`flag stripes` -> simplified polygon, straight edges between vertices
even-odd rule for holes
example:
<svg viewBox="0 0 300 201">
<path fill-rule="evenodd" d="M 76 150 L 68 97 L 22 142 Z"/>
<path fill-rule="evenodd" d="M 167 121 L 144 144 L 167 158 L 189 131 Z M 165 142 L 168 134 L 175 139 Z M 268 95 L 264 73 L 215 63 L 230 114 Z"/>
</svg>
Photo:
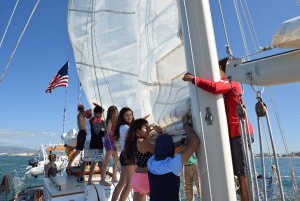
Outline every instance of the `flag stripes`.
<svg viewBox="0 0 300 201">
<path fill-rule="evenodd" d="M 48 89 L 46 91 L 47 93 L 51 93 L 54 88 L 62 86 L 68 87 L 68 61 L 58 72 L 51 81 L 48 86 Z"/>
</svg>

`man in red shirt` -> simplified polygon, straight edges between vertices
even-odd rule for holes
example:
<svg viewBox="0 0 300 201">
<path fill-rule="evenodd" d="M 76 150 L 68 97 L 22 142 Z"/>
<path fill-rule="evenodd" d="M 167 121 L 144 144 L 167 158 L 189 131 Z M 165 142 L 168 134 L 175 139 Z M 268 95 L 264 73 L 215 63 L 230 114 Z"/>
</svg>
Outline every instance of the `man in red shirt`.
<svg viewBox="0 0 300 201">
<path fill-rule="evenodd" d="M 219 66 L 220 70 L 221 80 L 217 82 L 206 80 L 196 76 L 197 86 L 202 89 L 208 92 L 215 94 L 223 94 L 224 98 L 227 120 L 228 125 L 230 142 L 234 173 L 238 178 L 239 180 L 242 200 L 249 200 L 246 176 L 245 177 L 244 163 L 242 150 L 242 146 L 240 130 L 239 125 L 239 119 L 236 112 L 236 107 L 239 103 L 237 94 L 241 94 L 242 90 L 238 82 L 231 81 L 232 89 L 230 83 L 225 77 L 226 67 L 228 57 L 219 60 Z M 182 80 L 191 82 L 195 85 L 195 78 L 191 73 L 186 73 Z M 253 128 L 249 122 L 250 133 L 253 134 Z M 231 90 L 234 89 L 235 93 Z M 251 134 L 252 140 L 253 136 Z"/>
</svg>

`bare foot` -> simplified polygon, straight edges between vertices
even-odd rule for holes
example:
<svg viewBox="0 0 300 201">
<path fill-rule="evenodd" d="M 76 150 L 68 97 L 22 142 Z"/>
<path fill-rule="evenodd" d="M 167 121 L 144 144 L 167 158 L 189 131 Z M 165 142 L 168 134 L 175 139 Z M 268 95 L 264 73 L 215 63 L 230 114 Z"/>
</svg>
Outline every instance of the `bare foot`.
<svg viewBox="0 0 300 201">
<path fill-rule="evenodd" d="M 111 184 L 105 181 L 100 181 L 100 185 L 109 186 L 111 186 Z"/>
</svg>

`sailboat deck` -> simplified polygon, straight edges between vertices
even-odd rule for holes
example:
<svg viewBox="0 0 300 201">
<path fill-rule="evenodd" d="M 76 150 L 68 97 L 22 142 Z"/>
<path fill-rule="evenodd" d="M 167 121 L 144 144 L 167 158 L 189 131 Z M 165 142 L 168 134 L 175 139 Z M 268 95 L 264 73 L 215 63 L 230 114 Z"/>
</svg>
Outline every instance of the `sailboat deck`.
<svg viewBox="0 0 300 201">
<path fill-rule="evenodd" d="M 52 197 L 60 196 L 61 195 L 65 194 L 84 193 L 85 189 L 85 183 L 82 184 L 77 182 L 77 179 L 73 176 L 62 176 L 60 177 L 55 177 L 51 179 L 49 178 L 45 178 L 44 184 L 47 189 L 50 193 Z"/>
<path fill-rule="evenodd" d="M 84 183 L 80 183 L 77 181 L 77 177 L 73 175 L 70 175 L 66 176 L 60 176 L 52 178 L 45 178 L 44 183 L 44 196 L 45 200 L 75 200 L 73 201 L 80 200 L 80 201 L 84 200 L 86 187 L 87 185 L 88 179 L 88 175 L 85 175 L 84 178 L 85 182 Z M 92 182 L 95 184 L 99 184 L 100 180 L 100 175 L 98 174 L 94 174 L 93 177 Z M 107 182 L 112 184 L 109 179 L 112 179 L 107 177 L 106 180 Z M 111 187 L 111 193 L 114 189 L 114 185 L 113 184 Z M 117 174 L 117 178 L 119 179 L 119 174 Z"/>
</svg>

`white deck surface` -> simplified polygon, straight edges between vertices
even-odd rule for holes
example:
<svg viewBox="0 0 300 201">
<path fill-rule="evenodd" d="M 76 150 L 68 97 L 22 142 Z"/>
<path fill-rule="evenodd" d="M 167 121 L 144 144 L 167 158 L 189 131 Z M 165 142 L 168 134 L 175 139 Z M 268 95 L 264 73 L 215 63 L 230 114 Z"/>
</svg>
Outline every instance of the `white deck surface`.
<svg viewBox="0 0 300 201">
<path fill-rule="evenodd" d="M 78 177 L 71 175 L 73 176 L 62 176 L 54 177 L 53 180 L 58 184 L 61 186 L 61 191 L 59 191 L 58 187 L 52 182 L 50 178 L 45 178 L 44 183 L 44 199 L 48 201 L 48 200 L 55 201 L 57 200 L 62 201 L 66 200 L 71 201 L 69 200 L 76 201 L 81 201 L 85 200 L 85 192 L 87 184 L 88 179 L 88 175 L 85 175 L 85 183 L 78 183 L 77 178 Z M 107 176 L 106 179 L 107 182 L 112 184 L 112 186 L 110 187 L 103 187 L 105 188 L 105 192 L 110 194 L 109 196 L 111 201 L 111 197 L 115 187 L 118 183 L 111 183 L 111 177 Z M 95 184 L 99 184 L 100 180 L 100 174 L 95 174 L 97 175 L 93 175 L 93 177 L 92 182 Z M 133 194 L 132 192 L 129 196 L 129 200 L 132 200 Z M 120 176 L 118 172 L 117 177 L 119 181 Z"/>
</svg>

